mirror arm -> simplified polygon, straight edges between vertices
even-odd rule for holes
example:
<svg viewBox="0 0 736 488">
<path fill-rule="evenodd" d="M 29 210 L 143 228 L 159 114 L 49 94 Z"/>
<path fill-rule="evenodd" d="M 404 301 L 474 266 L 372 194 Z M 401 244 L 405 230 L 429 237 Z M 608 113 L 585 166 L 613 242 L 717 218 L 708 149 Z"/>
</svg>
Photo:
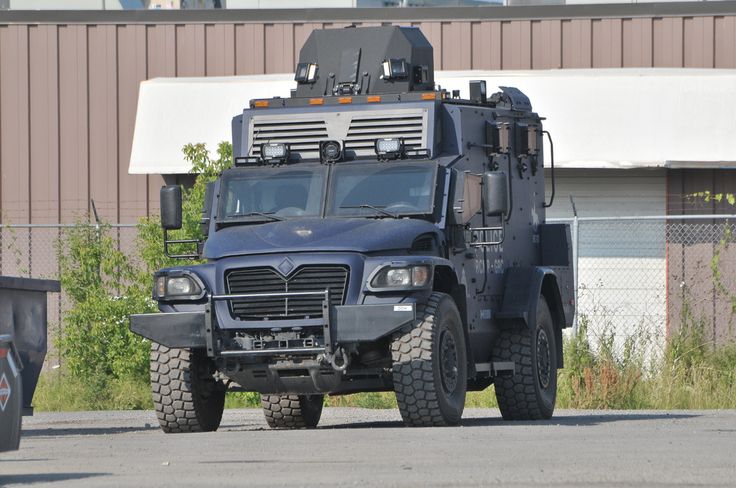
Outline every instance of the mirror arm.
<svg viewBox="0 0 736 488">
<path fill-rule="evenodd" d="M 175 259 L 197 259 L 200 257 L 198 253 L 176 254 L 171 254 L 169 251 L 169 245 L 174 244 L 196 244 L 198 245 L 201 241 L 197 239 L 168 239 L 168 230 L 163 228 L 164 248 L 164 253 L 168 258 Z"/>
</svg>

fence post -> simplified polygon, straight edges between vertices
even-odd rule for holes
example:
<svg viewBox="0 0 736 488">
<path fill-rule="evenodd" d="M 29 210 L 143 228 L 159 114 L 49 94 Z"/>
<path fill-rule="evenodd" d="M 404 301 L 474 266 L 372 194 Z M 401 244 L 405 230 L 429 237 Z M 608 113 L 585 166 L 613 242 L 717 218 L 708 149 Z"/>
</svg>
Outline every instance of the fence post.
<svg viewBox="0 0 736 488">
<path fill-rule="evenodd" d="M 574 200 L 572 195 L 569 196 L 573 212 L 572 243 L 572 255 L 573 265 L 574 287 L 575 313 L 573 320 L 573 335 L 577 336 L 578 328 L 578 314 L 579 308 L 578 285 L 578 271 L 579 249 L 579 221 Z"/>
</svg>

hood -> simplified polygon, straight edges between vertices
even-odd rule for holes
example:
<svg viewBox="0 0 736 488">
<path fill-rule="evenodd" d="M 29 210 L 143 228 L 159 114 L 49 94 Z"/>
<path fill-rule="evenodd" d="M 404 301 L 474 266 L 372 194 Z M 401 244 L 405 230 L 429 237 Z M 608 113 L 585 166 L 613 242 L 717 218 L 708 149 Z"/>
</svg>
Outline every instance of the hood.
<svg viewBox="0 0 736 488">
<path fill-rule="evenodd" d="M 225 227 L 207 239 L 204 249 L 204 258 L 211 259 L 237 255 L 313 251 L 317 252 L 332 251 L 342 251 L 368 253 L 380 251 L 410 248 L 415 238 L 423 233 L 436 233 L 436 227 L 431 223 L 423 220 L 409 219 L 293 219 L 262 224 Z"/>
</svg>

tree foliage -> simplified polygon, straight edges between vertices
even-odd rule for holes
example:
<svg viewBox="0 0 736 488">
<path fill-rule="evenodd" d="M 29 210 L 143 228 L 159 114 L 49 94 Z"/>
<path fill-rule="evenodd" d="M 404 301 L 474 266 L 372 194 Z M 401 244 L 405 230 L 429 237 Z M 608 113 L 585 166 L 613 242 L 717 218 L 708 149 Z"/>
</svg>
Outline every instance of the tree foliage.
<svg viewBox="0 0 736 488">
<path fill-rule="evenodd" d="M 182 230 L 168 232 L 170 239 L 199 239 L 203 237 L 200 228 L 201 214 L 207 183 L 214 181 L 223 170 L 232 166 L 232 145 L 227 142 L 221 142 L 218 146 L 215 158 L 211 157 L 205 145 L 201 143 L 186 145 L 183 149 L 185 160 L 191 164 L 191 173 L 198 174 L 192 188 L 183 188 L 182 195 Z M 158 215 L 140 219 L 138 226 L 138 240 L 137 247 L 148 274 L 165 267 L 180 265 L 181 261 L 172 259 L 165 256 L 163 250 L 163 233 Z M 191 252 L 194 247 L 182 245 L 173 249 L 183 252 Z"/>
<path fill-rule="evenodd" d="M 151 297 L 152 272 L 163 267 L 182 263 L 165 257 L 163 253 L 163 236 L 158 217 L 147 217 L 139 221 L 136 245 L 132 254 L 122 253 L 114 236 L 115 230 L 106 224 L 94 225 L 80 221 L 60 238 L 57 248 L 62 288 L 68 301 L 68 308 L 64 315 L 64 326 L 58 345 L 65 372 L 72 378 L 77 378 L 99 389 L 99 394 L 105 395 L 108 383 L 116 381 L 148 381 L 149 342 L 129 331 L 129 314 L 155 312 L 157 308 Z M 230 143 L 220 143 L 215 158 L 211 157 L 204 144 L 189 144 L 183 148 L 185 158 L 191 165 L 191 172 L 197 174 L 194 186 L 183 189 L 183 228 L 170 234 L 171 238 L 201 238 L 199 222 L 207 182 L 213 181 L 221 171 L 231 165 L 232 151 Z"/>
</svg>

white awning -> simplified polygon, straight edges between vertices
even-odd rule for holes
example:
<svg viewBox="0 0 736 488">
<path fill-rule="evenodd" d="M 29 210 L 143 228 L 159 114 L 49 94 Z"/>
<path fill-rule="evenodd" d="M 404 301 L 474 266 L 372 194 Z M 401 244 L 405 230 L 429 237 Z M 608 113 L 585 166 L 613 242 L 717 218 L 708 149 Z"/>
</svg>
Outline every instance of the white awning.
<svg viewBox="0 0 736 488">
<path fill-rule="evenodd" d="M 449 91 L 459 89 L 462 97 L 468 97 L 468 80 L 485 79 L 489 95 L 499 86 L 513 86 L 522 90 L 530 99 L 534 110 L 545 118 L 545 128 L 551 132 L 555 143 L 556 166 L 564 168 L 736 167 L 736 70 L 696 69 L 623 69 L 437 72 L 434 81 Z M 182 147 L 188 143 L 204 142 L 212 152 L 220 141 L 231 140 L 231 120 L 246 107 L 252 98 L 287 97 L 295 85 L 291 74 L 214 78 L 158 78 L 141 83 L 129 172 L 133 174 L 179 174 L 188 172 L 189 168 L 182 156 Z"/>
</svg>

